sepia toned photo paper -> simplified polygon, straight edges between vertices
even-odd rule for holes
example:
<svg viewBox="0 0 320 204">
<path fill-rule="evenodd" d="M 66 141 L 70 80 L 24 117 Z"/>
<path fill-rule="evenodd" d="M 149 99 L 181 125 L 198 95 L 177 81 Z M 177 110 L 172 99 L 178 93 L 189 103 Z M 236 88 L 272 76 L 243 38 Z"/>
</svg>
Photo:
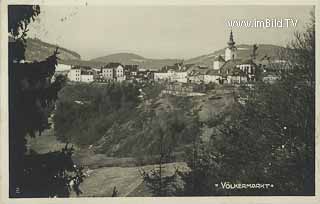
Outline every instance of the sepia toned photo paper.
<svg viewBox="0 0 320 204">
<path fill-rule="evenodd" d="M 118 0 L 0 0 L 1 29 L 0 34 L 0 123 L 1 131 L 0 152 L 1 181 L 0 204 L 109 203 L 222 203 L 269 204 L 278 203 L 299 204 L 303 203 L 312 204 L 320 203 L 319 194 L 318 114 L 319 78 L 319 0 L 240 1 L 220 0 Z"/>
</svg>

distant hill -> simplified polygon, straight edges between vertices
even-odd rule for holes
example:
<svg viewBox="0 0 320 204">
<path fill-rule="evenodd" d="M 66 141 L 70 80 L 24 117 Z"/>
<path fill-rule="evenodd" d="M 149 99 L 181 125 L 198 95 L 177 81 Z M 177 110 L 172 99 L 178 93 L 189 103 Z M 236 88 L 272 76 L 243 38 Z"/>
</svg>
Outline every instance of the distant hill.
<svg viewBox="0 0 320 204">
<path fill-rule="evenodd" d="M 281 50 L 286 48 L 280 46 L 267 44 L 258 44 L 257 56 L 257 60 L 262 58 L 266 55 L 272 59 L 278 59 L 279 57 L 278 55 Z M 187 64 L 204 64 L 212 67 L 212 63 L 215 57 L 220 55 L 224 57 L 225 48 L 223 48 L 212 53 L 205 55 L 200 56 L 186 60 L 184 63 Z M 252 53 L 252 49 L 253 45 L 241 44 L 237 46 L 237 57 L 242 59 L 249 58 Z"/>
<path fill-rule="evenodd" d="M 88 66 L 94 68 L 99 68 L 107 64 L 107 63 L 96 61 L 82 60 L 74 59 L 70 59 L 68 60 L 59 60 L 60 63 L 70 65 L 75 65 Z"/>
<path fill-rule="evenodd" d="M 28 38 L 26 42 L 26 50 L 25 57 L 26 55 L 26 60 L 30 61 L 34 61 L 36 60 L 38 61 L 46 59 L 48 56 L 52 55 L 57 46 L 49 43 L 44 42 L 39 39 L 35 38 Z M 81 58 L 79 54 L 75 52 L 59 46 L 59 53 L 60 51 L 59 58 L 62 60 L 80 60 Z"/>
<path fill-rule="evenodd" d="M 140 61 L 144 61 L 145 59 L 145 58 L 139 55 L 131 53 L 115 53 L 117 54 L 113 54 L 101 57 L 95 58 L 89 61 L 109 62 L 121 62 L 125 64 L 130 63 L 138 62 Z"/>
<path fill-rule="evenodd" d="M 140 68 L 159 69 L 164 66 L 168 65 L 172 65 L 178 63 L 182 61 L 182 59 L 156 59 L 146 58 L 142 56 L 132 53 L 118 53 L 96 58 L 89 60 L 82 60 L 79 54 L 75 52 L 65 48 L 59 47 L 59 53 L 60 63 L 68 64 L 73 65 L 79 65 L 95 67 L 100 67 L 107 64 L 111 62 L 118 62 L 125 65 L 128 64 L 134 64 L 139 65 Z M 49 56 L 53 53 L 57 46 L 49 43 L 44 42 L 36 38 L 27 38 L 26 56 L 26 60 L 31 61 L 37 60 L 38 61 L 43 60 Z M 212 63 L 215 57 L 220 55 L 224 57 L 225 48 L 224 48 L 208 54 L 185 60 L 183 64 L 202 64 L 212 66 Z M 273 59 L 277 59 L 279 58 L 278 54 L 281 50 L 286 48 L 280 46 L 267 44 L 258 44 L 257 56 L 258 60 L 266 55 Z M 238 58 L 243 58 L 241 59 L 249 58 L 252 53 L 252 45 L 242 44 L 237 45 L 237 52 Z"/>
<path fill-rule="evenodd" d="M 166 65 L 172 65 L 178 62 L 181 62 L 181 59 L 153 59 L 145 58 L 139 55 L 131 53 L 116 53 L 118 54 L 113 54 L 101 57 L 95 58 L 91 60 L 89 60 L 93 63 L 101 63 L 118 62 L 125 65 L 128 64 L 135 64 L 142 68 L 160 69 L 162 67 Z"/>
</svg>

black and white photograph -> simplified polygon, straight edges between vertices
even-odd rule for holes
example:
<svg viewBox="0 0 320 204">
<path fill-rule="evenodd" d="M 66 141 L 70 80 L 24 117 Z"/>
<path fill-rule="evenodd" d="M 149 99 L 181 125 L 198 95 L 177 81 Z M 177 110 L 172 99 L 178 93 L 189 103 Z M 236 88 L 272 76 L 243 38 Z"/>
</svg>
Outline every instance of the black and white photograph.
<svg viewBox="0 0 320 204">
<path fill-rule="evenodd" d="M 38 198 L 173 197 L 235 197 L 305 196 L 315 198 L 316 194 L 316 38 L 316 5 L 309 4 L 289 5 L 230 4 L 226 5 L 202 4 L 176 5 L 128 4 L 94 4 L 89 1 L 80 1 L 76 4 L 46 4 L 36 0 L 33 4 L 6 4 L 5 9 L 7 14 L 6 31 L 0 38 L 6 38 L 8 55 L 3 59 L 7 64 L 7 84 L 7 96 L 2 96 L 1 111 L 6 110 L 8 116 L 6 142 L 0 147 L 6 146 L 8 150 L 8 177 L 1 177 L 8 180 L 6 188 L 10 199 Z"/>
</svg>

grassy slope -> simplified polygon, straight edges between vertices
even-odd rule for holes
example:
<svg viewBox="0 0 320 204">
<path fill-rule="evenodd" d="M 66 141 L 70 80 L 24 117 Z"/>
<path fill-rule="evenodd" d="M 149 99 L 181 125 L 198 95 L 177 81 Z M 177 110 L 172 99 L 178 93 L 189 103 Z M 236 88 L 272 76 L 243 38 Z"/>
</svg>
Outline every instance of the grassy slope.
<svg viewBox="0 0 320 204">
<path fill-rule="evenodd" d="M 118 191 L 118 196 L 151 196 L 150 192 L 146 191 L 138 191 L 141 189 L 141 185 L 144 186 L 142 178 L 139 173 L 139 169 L 150 170 L 155 167 L 152 165 L 145 165 L 147 166 L 133 167 L 129 167 L 125 168 L 121 167 L 108 167 L 91 170 L 86 170 L 89 175 L 80 186 L 81 189 L 84 193 L 80 196 L 87 197 L 106 197 L 111 196 L 115 185 Z M 175 168 L 178 168 L 182 171 L 187 171 L 188 169 L 185 163 L 181 162 L 172 163 L 164 164 L 164 168 L 163 171 L 165 176 L 174 174 Z"/>
<path fill-rule="evenodd" d="M 77 148 L 73 159 L 86 167 L 86 171 L 89 176 L 84 181 L 80 186 L 83 192 L 82 196 L 88 197 L 111 196 L 113 188 L 115 185 L 119 192 L 118 196 L 152 196 L 142 181 L 139 171 L 140 168 L 147 170 L 153 167 L 153 165 L 135 166 L 135 160 L 132 158 L 120 158 L 108 157 L 104 154 L 96 154 L 91 149 L 85 148 Z M 228 90 L 221 89 L 216 91 L 211 92 L 206 96 L 192 98 L 198 109 L 201 108 L 200 115 L 200 120 L 205 121 L 214 114 L 215 115 L 225 110 L 233 104 L 233 99 Z M 61 149 L 65 144 L 57 141 L 51 130 L 47 131 L 40 137 L 29 139 L 29 145 L 35 150 L 40 153 Z M 178 166 L 181 170 L 186 171 L 187 169 L 185 162 L 177 162 L 173 163 L 165 164 L 168 174 L 173 173 L 174 167 Z M 158 111 L 169 108 L 174 108 L 167 98 L 162 98 L 157 101 L 161 103 L 157 107 Z M 212 130 L 205 128 L 202 137 L 209 137 Z M 220 95 L 222 99 L 211 99 L 209 98 L 214 95 Z"/>
</svg>

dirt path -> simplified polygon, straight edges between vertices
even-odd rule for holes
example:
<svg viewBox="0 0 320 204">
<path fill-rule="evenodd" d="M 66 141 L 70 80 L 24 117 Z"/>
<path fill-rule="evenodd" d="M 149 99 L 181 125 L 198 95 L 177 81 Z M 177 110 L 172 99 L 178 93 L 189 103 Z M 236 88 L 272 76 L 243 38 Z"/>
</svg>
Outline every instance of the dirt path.
<svg viewBox="0 0 320 204">
<path fill-rule="evenodd" d="M 112 195 L 113 189 L 115 187 L 117 188 L 119 197 L 123 197 L 128 196 L 138 188 L 143 182 L 142 178 L 139 172 L 139 169 L 151 170 L 155 165 L 145 165 L 147 166 L 135 167 L 107 167 L 89 170 L 89 175 L 80 186 L 80 187 L 83 192 L 84 193 L 79 196 L 84 197 L 107 197 Z M 164 164 L 164 175 L 172 175 L 177 167 L 182 171 L 186 171 L 188 166 L 183 162 L 172 163 Z M 135 196 L 145 196 L 146 192 L 140 192 L 140 194 L 135 194 Z M 73 194 L 72 196 L 77 196 Z"/>
</svg>

